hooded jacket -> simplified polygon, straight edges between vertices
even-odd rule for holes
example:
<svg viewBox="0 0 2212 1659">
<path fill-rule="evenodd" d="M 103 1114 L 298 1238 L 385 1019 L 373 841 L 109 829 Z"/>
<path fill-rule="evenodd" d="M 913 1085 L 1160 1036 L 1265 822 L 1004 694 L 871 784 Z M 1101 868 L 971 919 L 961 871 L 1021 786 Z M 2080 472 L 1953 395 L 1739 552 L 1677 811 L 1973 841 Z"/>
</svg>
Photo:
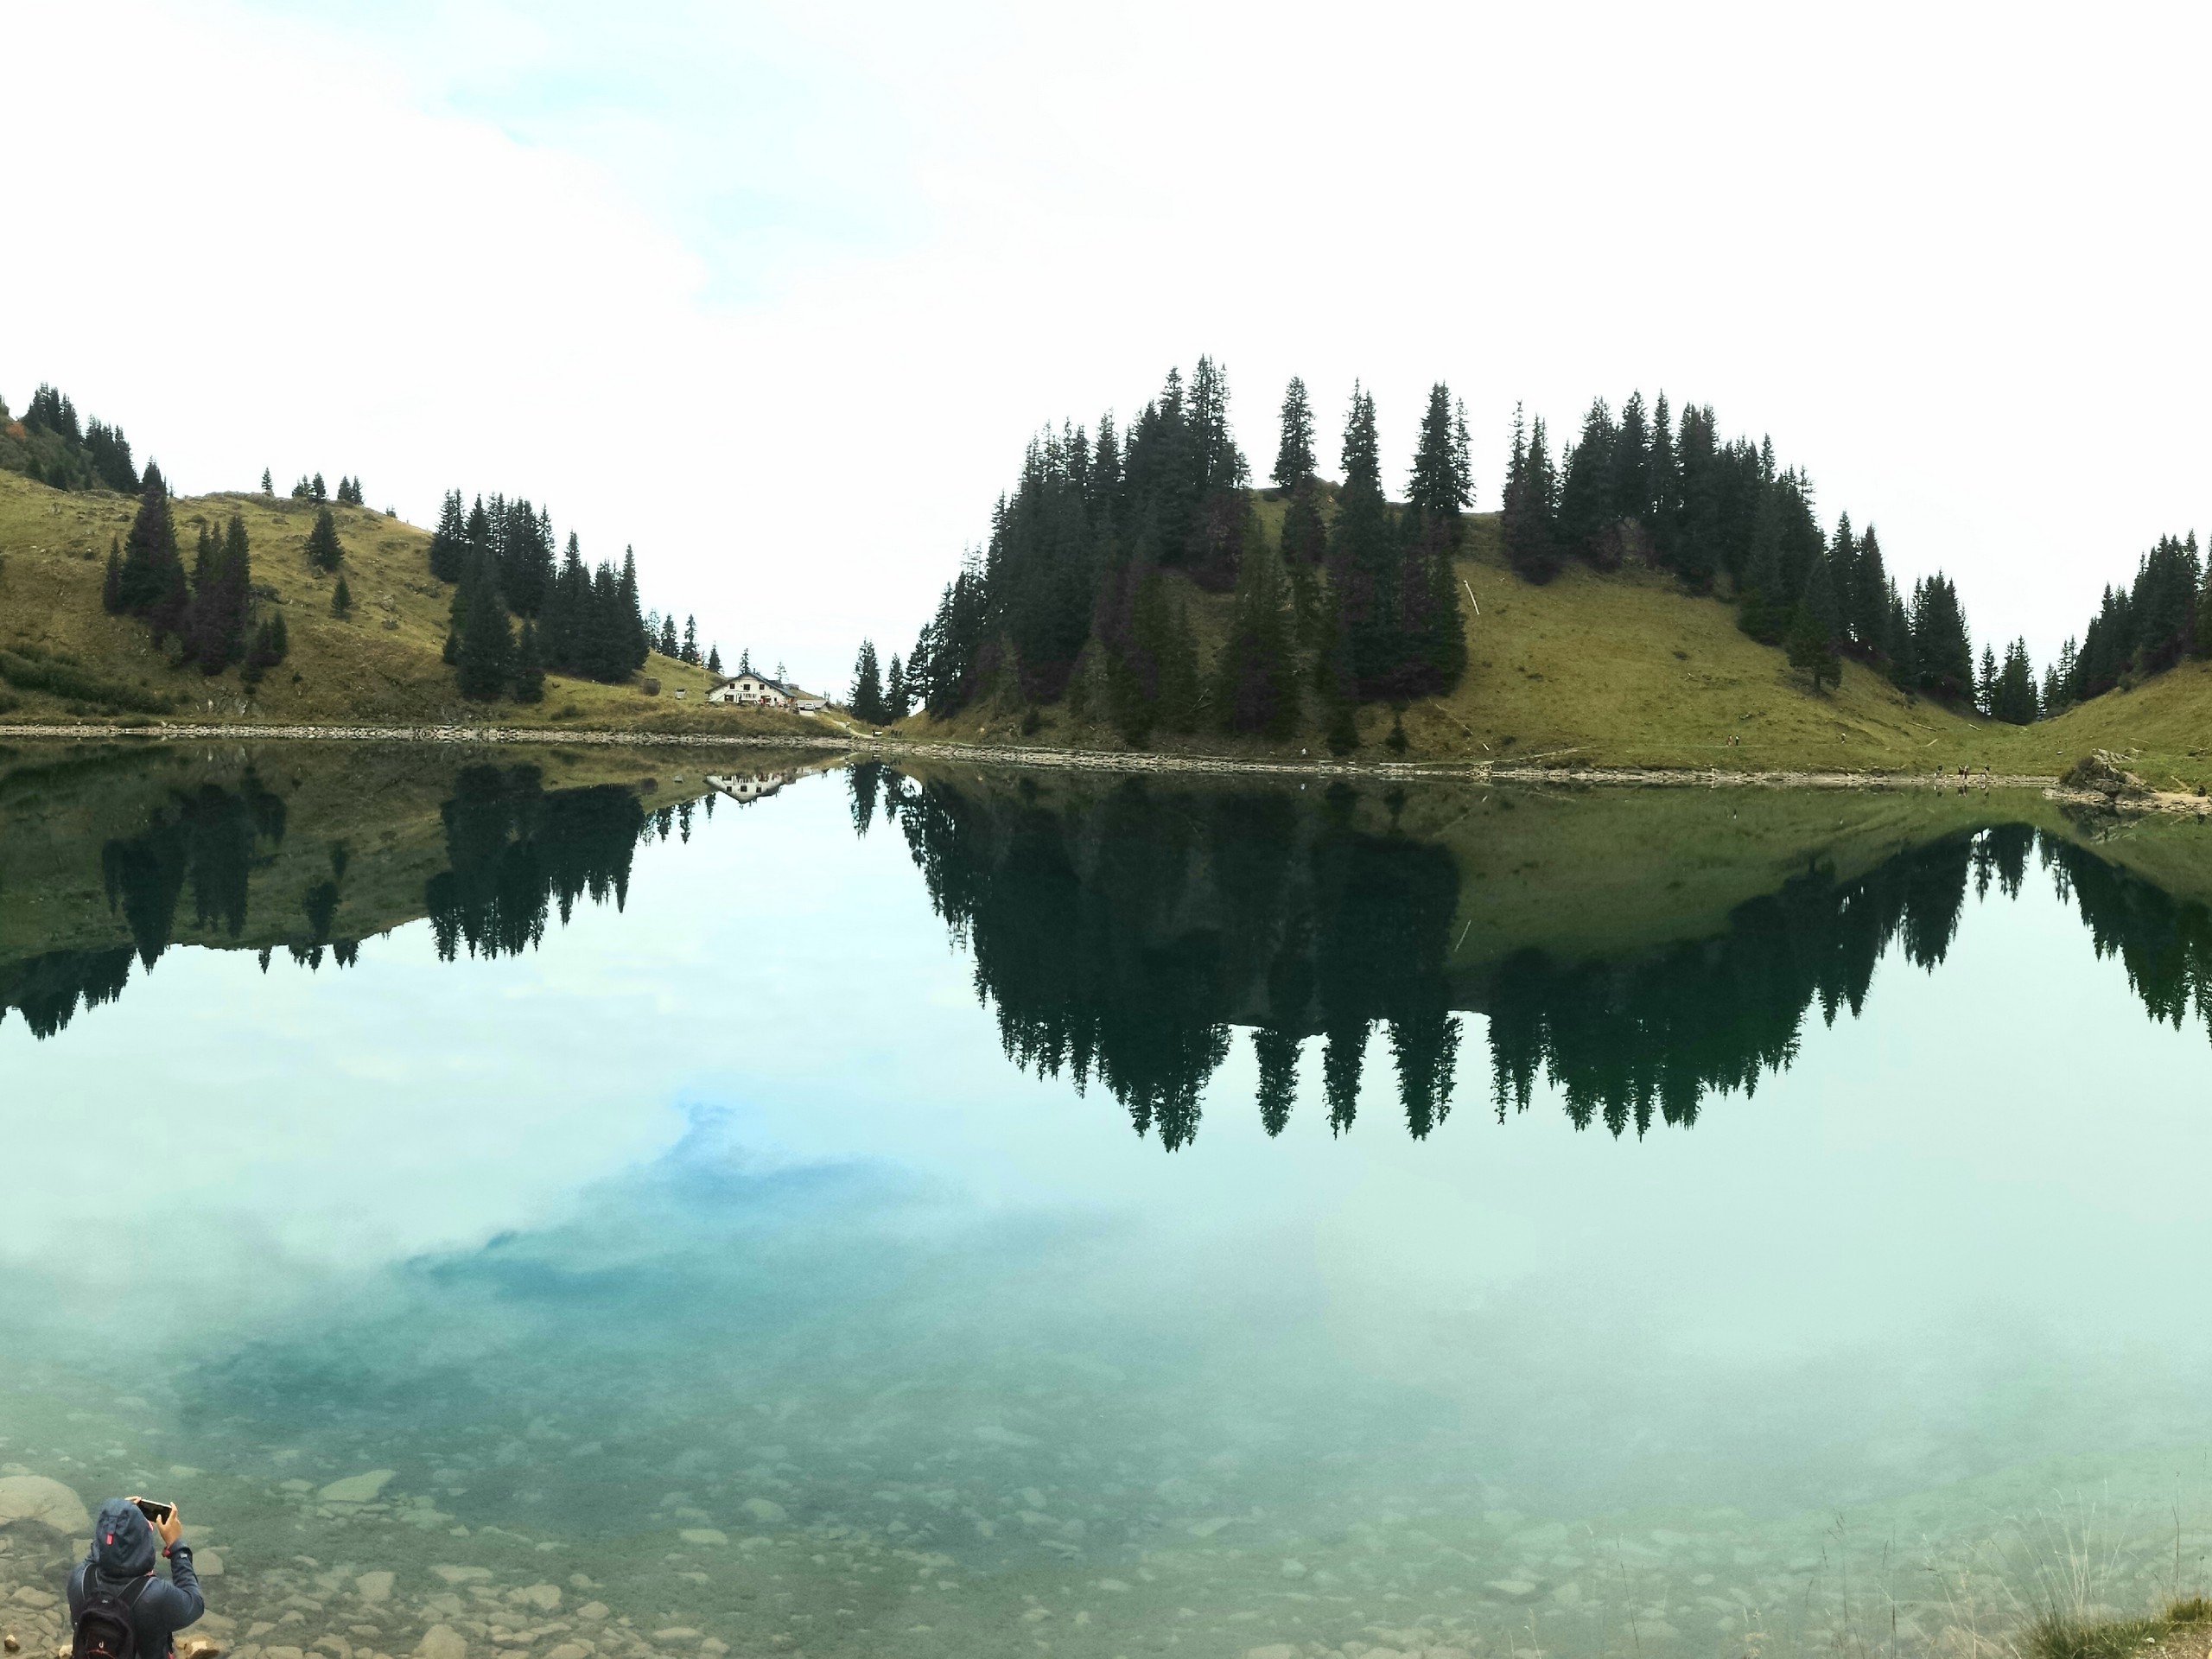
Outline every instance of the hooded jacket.
<svg viewBox="0 0 2212 1659">
<path fill-rule="evenodd" d="M 141 1659 L 163 1659 L 172 1651 L 174 1633 L 194 1624 L 205 1612 L 205 1602 L 193 1567 L 191 1548 L 181 1541 L 169 1549 L 170 1578 L 168 1583 L 151 1576 L 161 1552 L 157 1535 L 142 1511 L 128 1500 L 116 1499 L 105 1503 L 97 1518 L 88 1557 L 73 1570 L 67 1591 L 73 1624 L 93 1589 L 117 1596 L 129 1605 Z"/>
</svg>

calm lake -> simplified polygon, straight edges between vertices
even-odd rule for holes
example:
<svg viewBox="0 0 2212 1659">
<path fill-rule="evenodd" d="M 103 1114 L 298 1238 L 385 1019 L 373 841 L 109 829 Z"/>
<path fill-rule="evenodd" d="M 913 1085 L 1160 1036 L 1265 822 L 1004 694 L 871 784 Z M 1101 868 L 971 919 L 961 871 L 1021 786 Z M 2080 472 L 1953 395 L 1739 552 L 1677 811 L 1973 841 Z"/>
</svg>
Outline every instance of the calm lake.
<svg viewBox="0 0 2212 1659">
<path fill-rule="evenodd" d="M 2075 822 L 2042 798 L 1985 792 L 1534 791 L 832 765 L 764 751 L 19 746 L 0 760 L 0 1623 L 51 1652 L 62 1568 L 83 1547 L 54 1493 L 174 1497 L 219 1567 L 209 1599 L 232 1657 L 675 1655 L 1621 1655 L 1961 1651 L 2053 1602 L 2133 1609 L 2206 1584 L 2212 1550 L 2212 1328 L 2199 1316 L 2212 1239 L 2212 828 Z"/>
</svg>

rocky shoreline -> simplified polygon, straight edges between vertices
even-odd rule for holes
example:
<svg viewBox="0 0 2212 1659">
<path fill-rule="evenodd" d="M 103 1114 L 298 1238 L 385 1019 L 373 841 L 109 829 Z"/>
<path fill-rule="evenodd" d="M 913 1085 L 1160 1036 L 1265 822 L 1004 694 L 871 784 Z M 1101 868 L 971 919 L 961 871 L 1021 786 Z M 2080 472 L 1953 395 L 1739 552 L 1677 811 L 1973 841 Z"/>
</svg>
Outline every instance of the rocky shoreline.
<svg viewBox="0 0 2212 1659">
<path fill-rule="evenodd" d="M 703 748 L 813 749 L 969 765 L 1129 773 L 1164 772 L 1600 786 L 1815 789 L 1976 788 L 2056 791 L 2061 780 L 2048 775 L 1914 773 L 1780 768 L 1754 770 L 1548 765 L 1541 755 L 1522 761 L 1473 763 L 1349 760 L 1325 757 L 1270 759 L 937 742 L 895 737 L 565 730 L 492 725 L 374 726 L 62 725 L 0 725 L 0 741 L 290 741 Z"/>
</svg>

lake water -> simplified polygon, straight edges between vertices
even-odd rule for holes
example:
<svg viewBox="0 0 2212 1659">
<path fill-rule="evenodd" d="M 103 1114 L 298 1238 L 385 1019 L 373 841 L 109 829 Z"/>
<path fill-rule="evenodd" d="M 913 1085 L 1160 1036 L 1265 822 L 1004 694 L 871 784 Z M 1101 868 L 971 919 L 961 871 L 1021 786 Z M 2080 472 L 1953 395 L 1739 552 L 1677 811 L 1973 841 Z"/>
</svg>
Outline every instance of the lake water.
<svg viewBox="0 0 2212 1659">
<path fill-rule="evenodd" d="M 217 1560 L 213 1627 L 237 1656 L 740 1654 L 1443 1656 L 1972 1652 L 2047 1604 L 2139 1607 L 2205 1584 L 2212 1541 L 2212 1351 L 2200 1287 L 2211 1242 L 2212 830 L 2074 822 L 2043 799 L 1986 793 L 1519 792 L 830 766 L 797 753 L 19 746 L 0 775 L 0 1517 L 53 1491 L 173 1496 Z M 82 1539 L 27 1517 L 0 1528 L 0 1623 L 51 1649 L 60 1572 Z"/>
</svg>

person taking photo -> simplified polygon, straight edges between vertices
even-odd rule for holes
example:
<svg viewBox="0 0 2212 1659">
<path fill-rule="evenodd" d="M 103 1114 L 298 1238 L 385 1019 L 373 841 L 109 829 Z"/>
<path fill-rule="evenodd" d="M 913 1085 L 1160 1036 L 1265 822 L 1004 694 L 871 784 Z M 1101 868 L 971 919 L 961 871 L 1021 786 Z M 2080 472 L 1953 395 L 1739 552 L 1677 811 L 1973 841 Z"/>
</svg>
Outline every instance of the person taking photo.
<svg viewBox="0 0 2212 1659">
<path fill-rule="evenodd" d="M 173 1659 L 175 1634 L 201 1618 L 206 1604 L 193 1566 L 191 1548 L 181 1541 L 181 1513 L 175 1505 L 129 1497 L 108 1501 L 99 1512 L 87 1557 L 73 1571 L 67 1587 L 74 1659 Z M 157 1555 L 169 1560 L 169 1579 L 165 1582 L 154 1576 Z"/>
</svg>

